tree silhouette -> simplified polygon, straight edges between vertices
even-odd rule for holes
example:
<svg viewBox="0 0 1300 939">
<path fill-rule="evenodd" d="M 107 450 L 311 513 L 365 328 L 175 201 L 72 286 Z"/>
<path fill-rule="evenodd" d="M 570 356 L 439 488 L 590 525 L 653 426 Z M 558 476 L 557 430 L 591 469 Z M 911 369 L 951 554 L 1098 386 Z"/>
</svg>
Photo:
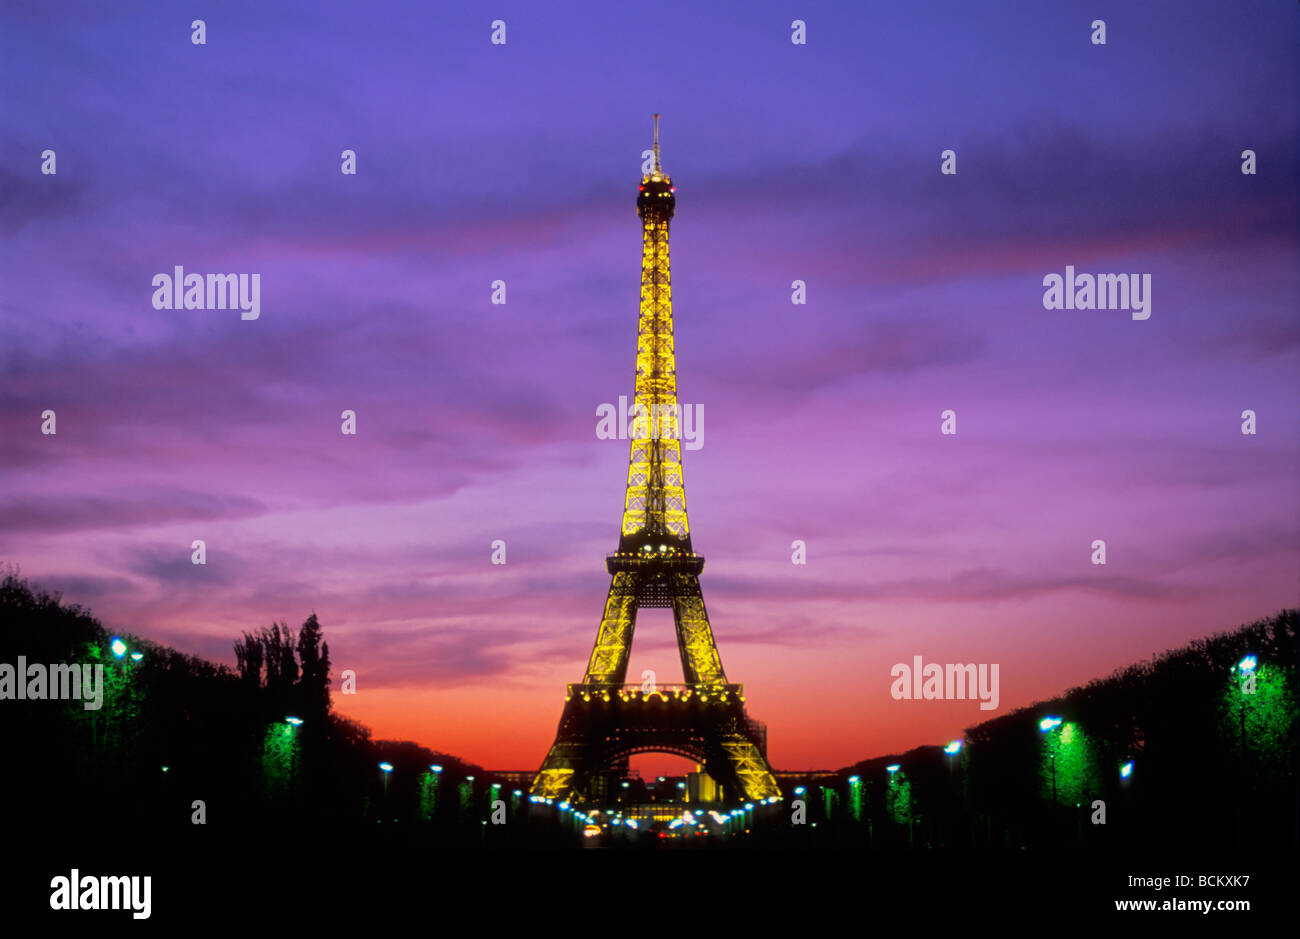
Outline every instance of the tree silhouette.
<svg viewBox="0 0 1300 939">
<path fill-rule="evenodd" d="M 303 624 L 299 632 L 297 647 L 301 668 L 300 683 L 302 710 L 316 718 L 323 718 L 330 708 L 330 691 L 329 682 L 330 664 L 328 643 L 322 644 L 322 631 L 317 616 L 314 611 Z"/>
</svg>

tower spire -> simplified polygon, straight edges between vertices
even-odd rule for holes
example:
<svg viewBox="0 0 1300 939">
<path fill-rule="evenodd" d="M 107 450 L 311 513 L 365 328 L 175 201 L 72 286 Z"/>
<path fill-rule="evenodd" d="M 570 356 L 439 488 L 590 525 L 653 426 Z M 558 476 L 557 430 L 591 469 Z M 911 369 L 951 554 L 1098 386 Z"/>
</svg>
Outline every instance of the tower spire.
<svg viewBox="0 0 1300 939">
<path fill-rule="evenodd" d="M 653 116 L 654 124 L 653 153 L 653 168 L 655 173 L 662 173 L 660 159 L 659 130 L 659 122 L 660 114 L 656 112 Z"/>
</svg>

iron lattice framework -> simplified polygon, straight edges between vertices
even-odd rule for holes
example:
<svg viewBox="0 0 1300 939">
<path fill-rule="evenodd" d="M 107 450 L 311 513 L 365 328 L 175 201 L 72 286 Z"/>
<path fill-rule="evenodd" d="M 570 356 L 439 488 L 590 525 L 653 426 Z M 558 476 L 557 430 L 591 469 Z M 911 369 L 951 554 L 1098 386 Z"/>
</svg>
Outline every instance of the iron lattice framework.
<svg viewBox="0 0 1300 939">
<path fill-rule="evenodd" d="M 637 204 L 642 227 L 642 257 L 634 406 L 628 475 L 618 550 L 606 558 L 612 581 L 583 683 L 569 685 L 556 739 L 532 785 L 531 794 L 555 799 L 582 797 L 590 780 L 637 752 L 664 751 L 695 758 L 711 776 L 742 799 L 756 801 L 781 795 L 765 754 L 765 733 L 745 713 L 742 685 L 728 683 L 715 642 L 699 582 L 705 559 L 692 550 L 686 506 L 676 381 L 669 252 L 669 226 L 675 210 L 675 188 L 659 159 L 658 118 L 655 114 L 653 165 L 640 182 Z M 672 608 L 685 685 L 656 688 L 625 684 L 637 611 L 640 607 Z"/>
</svg>

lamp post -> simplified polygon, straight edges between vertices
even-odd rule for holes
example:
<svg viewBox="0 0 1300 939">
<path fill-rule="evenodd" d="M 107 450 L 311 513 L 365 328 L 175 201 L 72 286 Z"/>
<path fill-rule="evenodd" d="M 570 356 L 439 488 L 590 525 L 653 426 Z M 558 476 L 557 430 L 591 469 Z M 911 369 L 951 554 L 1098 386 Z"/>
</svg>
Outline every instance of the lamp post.
<svg viewBox="0 0 1300 939">
<path fill-rule="evenodd" d="M 120 736 L 119 745 L 119 757 L 125 762 L 125 731 L 128 707 L 125 700 L 128 693 L 128 683 L 129 661 L 139 661 L 144 657 L 141 652 L 131 652 L 128 659 L 129 646 L 119 637 L 115 635 L 110 638 L 109 648 L 115 658 L 121 663 L 122 675 L 122 689 L 123 705 L 117 708 L 117 712 L 120 716 L 119 723 Z M 108 721 L 105 720 L 105 742 L 107 745 L 108 729 Z"/>
<path fill-rule="evenodd" d="M 947 757 L 947 761 L 950 780 L 950 788 L 957 789 L 954 772 L 954 763 L 961 753 L 964 746 L 964 740 L 959 738 L 951 741 L 943 747 L 943 751 Z M 965 807 L 965 797 L 964 792 L 958 791 L 955 799 L 964 813 Z"/>
<path fill-rule="evenodd" d="M 388 779 L 393 770 L 392 764 L 386 761 L 378 763 L 378 766 L 382 773 L 384 792 L 385 798 L 388 791 Z"/>
<path fill-rule="evenodd" d="M 1246 714 L 1246 692 L 1247 683 L 1253 680 L 1257 666 L 1257 657 L 1251 654 L 1244 657 L 1236 666 L 1242 676 L 1238 683 L 1240 694 L 1239 716 L 1240 734 L 1240 745 L 1244 764 L 1247 753 L 1247 742 L 1245 718 Z"/>
<path fill-rule="evenodd" d="M 954 758 L 959 755 L 962 750 L 964 743 L 963 739 L 957 739 L 948 743 L 943 749 L 948 758 L 948 765 L 950 776 L 952 776 Z"/>
<path fill-rule="evenodd" d="M 901 764 L 895 763 L 886 766 L 887 780 L 886 802 L 889 819 L 892 825 L 900 825 L 899 814 L 899 786 L 897 776 L 901 769 Z M 907 815 L 909 838 L 909 845 L 912 840 L 912 829 L 910 805 L 908 805 Z"/>
<path fill-rule="evenodd" d="M 293 791 L 296 778 L 296 749 L 297 751 L 296 729 L 303 724 L 303 720 L 295 716 L 286 716 L 284 720 L 289 727 L 291 763 L 291 768 L 289 784 L 290 794 Z"/>
<path fill-rule="evenodd" d="M 1049 755 L 1051 766 L 1052 792 L 1052 799 L 1054 804 L 1058 804 L 1055 764 L 1056 752 L 1056 737 L 1049 737 Z M 1063 719 L 1053 716 L 1047 716 L 1039 722 L 1039 729 L 1041 733 L 1048 733 L 1060 727 Z"/>
<path fill-rule="evenodd" d="M 1236 683 L 1238 695 L 1239 727 L 1239 741 L 1241 770 L 1240 775 L 1244 783 L 1241 797 L 1235 801 L 1236 837 L 1240 840 L 1244 828 L 1243 803 L 1249 797 L 1250 789 L 1249 755 L 1246 725 L 1247 693 L 1253 693 L 1258 662 L 1255 654 L 1247 654 L 1231 669 L 1237 673 Z"/>
<path fill-rule="evenodd" d="M 432 820 L 438 815 L 440 799 L 440 781 L 443 768 L 440 764 L 430 764 L 428 770 L 423 779 L 423 793 L 421 801 L 421 809 L 427 820 Z"/>
</svg>

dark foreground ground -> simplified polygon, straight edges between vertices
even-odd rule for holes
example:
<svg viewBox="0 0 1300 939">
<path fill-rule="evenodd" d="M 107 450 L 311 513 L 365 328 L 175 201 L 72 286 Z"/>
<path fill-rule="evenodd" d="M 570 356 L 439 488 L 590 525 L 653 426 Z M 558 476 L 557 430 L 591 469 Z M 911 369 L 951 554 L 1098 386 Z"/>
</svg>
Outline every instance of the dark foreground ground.
<svg viewBox="0 0 1300 939">
<path fill-rule="evenodd" d="M 47 843 L 29 833 L 18 843 L 6 839 L 0 864 L 0 912 L 7 927 L 132 930 L 247 927 L 258 932 L 361 924 L 371 934 L 407 933 L 411 928 L 459 933 L 529 928 L 551 935 L 613 929 L 662 932 L 705 927 L 752 931 L 865 931 L 902 920 L 927 934 L 937 929 L 988 924 L 1018 934 L 1097 920 L 1132 921 L 1135 929 L 1183 928 L 1193 924 L 1235 931 L 1294 919 L 1298 901 L 1296 853 L 1232 857 L 1154 851 L 1118 857 L 1016 852 L 926 852 L 890 854 L 843 850 L 753 850 L 720 844 L 652 849 L 553 849 L 453 847 L 382 834 L 288 835 L 279 843 L 234 844 L 193 838 L 139 845 L 125 824 L 117 834 Z M 151 874 L 151 918 L 138 922 L 126 911 L 52 911 L 50 880 L 75 868 L 87 874 Z M 1115 900 L 1250 901 L 1250 911 L 1117 911 Z M 1130 884 L 1130 876 L 1190 877 L 1158 890 Z M 1205 876 L 1249 878 L 1213 886 L 1198 881 Z"/>
</svg>

